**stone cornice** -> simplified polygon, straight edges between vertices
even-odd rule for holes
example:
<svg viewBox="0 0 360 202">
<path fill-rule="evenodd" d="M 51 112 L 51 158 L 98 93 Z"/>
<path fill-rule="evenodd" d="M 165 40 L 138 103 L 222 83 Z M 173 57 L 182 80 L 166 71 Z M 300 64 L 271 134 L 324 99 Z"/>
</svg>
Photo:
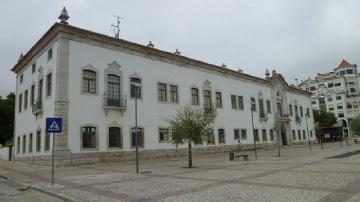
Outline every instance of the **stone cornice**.
<svg viewBox="0 0 360 202">
<path fill-rule="evenodd" d="M 212 64 L 208 63 L 198 60 L 179 55 L 173 53 L 160 50 L 155 48 L 151 48 L 143 45 L 121 39 L 117 39 L 103 34 L 96 33 L 91 31 L 76 27 L 66 24 L 59 23 L 55 23 L 35 44 L 26 54 L 11 70 L 16 73 L 20 72 L 31 60 L 34 55 L 41 51 L 43 47 L 51 41 L 57 34 L 62 33 L 68 34 L 68 36 L 76 36 L 84 39 L 91 40 L 102 43 L 123 48 L 132 51 L 139 52 L 149 57 L 158 58 L 166 61 L 170 61 L 183 64 L 205 69 L 217 72 L 223 75 L 233 76 L 235 77 L 269 86 L 272 86 L 272 82 L 270 80 L 264 79 L 247 74 L 239 72 Z M 311 96 L 311 93 L 288 85 L 284 79 L 286 90 L 293 92 L 302 94 L 307 96 Z"/>
</svg>

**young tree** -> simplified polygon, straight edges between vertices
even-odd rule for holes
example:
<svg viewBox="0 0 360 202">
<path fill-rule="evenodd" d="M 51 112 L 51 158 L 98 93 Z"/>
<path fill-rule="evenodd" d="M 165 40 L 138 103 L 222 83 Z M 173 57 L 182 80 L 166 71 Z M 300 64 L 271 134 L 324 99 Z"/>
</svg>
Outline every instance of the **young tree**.
<svg viewBox="0 0 360 202">
<path fill-rule="evenodd" d="M 358 115 L 358 116 L 350 121 L 349 126 L 351 130 L 356 134 L 354 135 L 360 135 L 360 115 Z"/>
<path fill-rule="evenodd" d="M 330 112 L 321 111 L 315 110 L 313 110 L 313 113 L 315 122 L 319 122 L 319 126 L 322 127 L 329 127 L 336 123 L 337 121 L 337 120 L 334 114 Z"/>
<path fill-rule="evenodd" d="M 167 120 L 172 130 L 172 141 L 176 146 L 176 147 L 180 144 L 188 144 L 188 167 L 191 168 L 192 166 L 192 144 L 200 144 L 207 140 L 211 132 L 210 125 L 214 121 L 216 114 L 213 112 L 205 111 L 198 109 L 193 109 L 187 106 L 181 108 L 177 111 L 176 115 L 171 118 Z"/>
<path fill-rule="evenodd" d="M 13 138 L 14 124 L 14 120 L 15 100 L 15 95 L 14 93 L 10 93 L 7 97 L 6 99 L 0 99 L 0 144 L 6 145 L 7 144 L 12 144 Z"/>
</svg>

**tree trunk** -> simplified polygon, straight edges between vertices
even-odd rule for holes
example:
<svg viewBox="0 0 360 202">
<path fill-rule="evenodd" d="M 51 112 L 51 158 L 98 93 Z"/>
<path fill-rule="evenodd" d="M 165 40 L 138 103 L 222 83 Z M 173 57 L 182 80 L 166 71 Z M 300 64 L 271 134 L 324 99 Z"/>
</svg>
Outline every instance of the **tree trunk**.
<svg viewBox="0 0 360 202">
<path fill-rule="evenodd" d="M 188 155 L 188 167 L 191 168 L 192 168 L 192 151 L 191 142 L 189 142 L 188 145 L 188 150 L 189 148 Z"/>
</svg>

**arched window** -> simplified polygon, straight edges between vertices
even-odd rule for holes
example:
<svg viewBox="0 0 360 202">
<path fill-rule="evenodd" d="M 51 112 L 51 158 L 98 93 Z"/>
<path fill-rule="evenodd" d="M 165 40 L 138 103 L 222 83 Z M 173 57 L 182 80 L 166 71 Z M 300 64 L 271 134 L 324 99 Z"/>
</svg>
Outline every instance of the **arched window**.
<svg viewBox="0 0 360 202">
<path fill-rule="evenodd" d="M 96 92 L 96 72 L 91 70 L 83 70 L 83 74 L 82 83 L 83 83 L 82 88 L 82 92 L 87 93 L 95 94 Z"/>
</svg>

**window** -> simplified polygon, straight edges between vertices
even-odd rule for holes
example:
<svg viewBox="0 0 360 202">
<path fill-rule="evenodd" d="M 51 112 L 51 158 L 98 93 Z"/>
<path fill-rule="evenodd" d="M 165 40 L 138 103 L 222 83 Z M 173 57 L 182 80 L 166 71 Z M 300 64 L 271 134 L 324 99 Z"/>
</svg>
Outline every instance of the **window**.
<svg viewBox="0 0 360 202">
<path fill-rule="evenodd" d="M 41 150 L 41 131 L 37 131 L 36 134 L 36 152 L 40 152 Z"/>
<path fill-rule="evenodd" d="M 144 145 L 144 132 L 143 128 L 138 127 L 138 128 L 136 132 L 135 127 L 131 128 L 131 144 L 132 148 L 135 148 L 136 146 L 136 140 L 137 138 L 138 147 L 142 147 L 143 149 Z M 137 135 L 136 134 L 137 131 Z"/>
<path fill-rule="evenodd" d="M 310 91 L 315 91 L 316 89 L 316 87 L 315 86 L 311 86 L 310 89 Z"/>
<path fill-rule="evenodd" d="M 23 138 L 22 149 L 22 153 L 25 154 L 26 152 L 26 137 L 24 134 Z"/>
<path fill-rule="evenodd" d="M 260 113 L 259 114 L 260 118 L 265 118 L 265 113 L 263 99 L 260 99 L 258 100 L 259 104 L 259 111 Z"/>
<path fill-rule="evenodd" d="M 234 138 L 235 140 L 240 139 L 240 133 L 239 129 L 234 129 Z"/>
<path fill-rule="evenodd" d="M 251 98 L 250 100 L 251 104 L 251 109 L 254 111 L 256 111 L 256 103 L 255 98 Z"/>
<path fill-rule="evenodd" d="M 309 119 L 311 115 L 310 114 L 310 109 L 308 108 L 306 109 L 307 113 L 306 111 L 307 115 L 308 118 L 309 116 Z"/>
<path fill-rule="evenodd" d="M 167 101 L 167 85 L 163 83 L 158 83 L 158 97 L 159 99 L 157 100 L 162 101 Z"/>
<path fill-rule="evenodd" d="M 277 105 L 278 114 L 281 116 L 282 116 L 282 107 L 281 103 L 278 102 Z"/>
<path fill-rule="evenodd" d="M 191 88 L 192 101 L 192 105 L 199 105 L 199 90 L 196 88 Z"/>
<path fill-rule="evenodd" d="M 35 87 L 34 83 L 31 87 L 30 103 L 31 108 L 32 107 L 34 103 L 35 95 Z"/>
<path fill-rule="evenodd" d="M 303 117 L 303 110 L 302 106 L 299 107 L 300 111 L 300 116 Z"/>
<path fill-rule="evenodd" d="M 340 71 L 340 76 L 344 75 L 345 74 L 345 70 L 341 70 L 343 71 Z"/>
<path fill-rule="evenodd" d="M 159 128 L 159 140 L 160 144 L 162 142 L 168 142 L 170 141 L 170 137 L 169 130 L 168 128 Z"/>
<path fill-rule="evenodd" d="M 21 153 L 20 152 L 20 137 L 18 137 L 17 140 L 17 154 Z"/>
<path fill-rule="evenodd" d="M 301 140 L 301 132 L 302 131 L 298 130 L 298 140 Z"/>
<path fill-rule="evenodd" d="M 247 138 L 247 133 L 246 129 L 241 129 L 241 139 L 246 140 Z"/>
<path fill-rule="evenodd" d="M 29 147 L 29 153 L 31 153 L 33 149 L 32 148 L 33 144 L 32 146 L 33 140 L 33 135 L 31 132 L 29 135 L 29 144 L 28 149 Z"/>
<path fill-rule="evenodd" d="M 268 140 L 267 136 L 266 129 L 262 129 L 262 138 L 263 142 L 267 142 L 267 138 Z"/>
<path fill-rule="evenodd" d="M 346 74 L 353 74 L 353 69 L 347 69 L 346 72 Z"/>
<path fill-rule="evenodd" d="M 292 130 L 293 141 L 294 140 L 296 140 L 296 134 L 295 130 Z"/>
<path fill-rule="evenodd" d="M 317 103 L 316 100 L 312 100 L 311 103 L 314 105 Z"/>
<path fill-rule="evenodd" d="M 213 129 L 209 129 L 209 132 L 207 136 L 207 144 L 215 144 L 214 133 Z"/>
<path fill-rule="evenodd" d="M 83 81 L 82 92 L 85 93 L 96 94 L 96 86 L 97 76 L 95 71 L 89 70 L 83 70 Z"/>
<path fill-rule="evenodd" d="M 42 99 L 42 94 L 43 90 L 42 92 L 43 86 L 43 79 L 41 79 L 39 80 L 38 91 L 38 100 L 41 101 Z"/>
<path fill-rule="evenodd" d="M 270 141 L 274 141 L 274 133 L 273 129 L 271 129 L 269 130 L 270 134 Z"/>
<path fill-rule="evenodd" d="M 303 140 L 306 140 L 306 133 L 304 129 L 303 132 Z"/>
<path fill-rule="evenodd" d="M 341 100 L 343 98 L 340 96 L 336 96 L 336 100 Z"/>
<path fill-rule="evenodd" d="M 23 83 L 23 75 L 20 75 L 20 84 Z"/>
<path fill-rule="evenodd" d="M 332 102 L 333 98 L 332 100 L 332 97 L 328 97 L 327 100 L 328 102 Z"/>
<path fill-rule="evenodd" d="M 293 112 L 292 105 L 289 105 L 289 110 L 290 116 L 293 116 Z"/>
<path fill-rule="evenodd" d="M 267 113 L 270 114 L 271 114 L 271 104 L 270 100 L 268 100 L 266 101 Z"/>
<path fill-rule="evenodd" d="M 335 86 L 341 86 L 341 83 L 335 83 Z"/>
<path fill-rule="evenodd" d="M 177 103 L 178 103 L 178 87 L 175 85 L 170 85 L 170 102 Z"/>
<path fill-rule="evenodd" d="M 51 47 L 48 51 L 47 55 L 47 59 L 50 60 L 52 57 L 52 52 L 53 54 L 52 49 Z"/>
<path fill-rule="evenodd" d="M 295 105 L 294 108 L 294 110 L 296 118 L 297 120 L 299 118 L 298 109 L 297 105 Z"/>
<path fill-rule="evenodd" d="M 343 109 L 343 106 L 342 105 L 338 105 L 337 108 L 339 110 Z"/>
<path fill-rule="evenodd" d="M 142 82 L 140 78 L 136 78 L 132 77 L 134 78 L 130 78 L 131 90 L 131 98 L 136 98 L 136 97 L 140 99 L 142 98 Z"/>
<path fill-rule="evenodd" d="M 222 96 L 221 92 L 216 92 L 216 107 L 218 108 L 222 108 Z"/>
<path fill-rule="evenodd" d="M 96 127 L 86 126 L 88 127 L 82 127 L 82 148 L 85 149 L 91 149 L 96 148 Z"/>
<path fill-rule="evenodd" d="M 235 97 L 235 95 L 231 95 L 231 101 L 232 109 L 237 109 L 236 95 Z"/>
<path fill-rule="evenodd" d="M 121 106 L 120 97 L 120 76 L 113 74 L 107 74 L 107 81 L 106 100 L 108 105 L 115 106 Z"/>
<path fill-rule="evenodd" d="M 355 88 L 350 88 L 350 92 L 356 92 Z"/>
<path fill-rule="evenodd" d="M 51 134 L 49 133 L 45 133 L 45 151 L 50 151 L 50 142 Z"/>
<path fill-rule="evenodd" d="M 22 110 L 22 94 L 19 95 L 18 107 L 18 111 L 21 112 Z"/>
<path fill-rule="evenodd" d="M 260 139 L 259 138 L 258 129 L 254 129 L 253 133 L 254 131 L 254 137 L 255 141 L 259 141 Z"/>
<path fill-rule="evenodd" d="M 310 137 L 312 138 L 313 137 L 313 133 L 311 129 L 310 131 Z"/>
<path fill-rule="evenodd" d="M 208 90 L 204 90 L 204 107 L 206 108 L 210 108 L 212 107 L 211 100 L 211 92 Z"/>
<path fill-rule="evenodd" d="M 244 109 L 243 96 L 238 96 L 238 106 L 239 110 L 243 110 Z"/>
<path fill-rule="evenodd" d="M 33 75 L 36 71 L 36 64 L 35 62 L 32 66 L 32 73 Z"/>
<path fill-rule="evenodd" d="M 338 116 L 340 118 L 344 118 L 344 113 L 339 113 Z"/>
<path fill-rule="evenodd" d="M 52 75 L 50 72 L 47 76 L 46 92 L 46 96 L 51 96 L 52 90 Z"/>
<path fill-rule="evenodd" d="M 328 83 L 328 88 L 330 88 L 334 86 L 334 83 Z"/>
<path fill-rule="evenodd" d="M 28 107 L 28 90 L 25 90 L 24 95 L 24 109 L 25 111 Z"/>
<path fill-rule="evenodd" d="M 108 135 L 108 147 L 111 148 L 122 148 L 122 143 L 121 128 L 119 127 L 109 127 Z"/>
<path fill-rule="evenodd" d="M 218 129 L 218 140 L 219 144 L 225 144 L 225 133 L 224 129 Z"/>
</svg>

